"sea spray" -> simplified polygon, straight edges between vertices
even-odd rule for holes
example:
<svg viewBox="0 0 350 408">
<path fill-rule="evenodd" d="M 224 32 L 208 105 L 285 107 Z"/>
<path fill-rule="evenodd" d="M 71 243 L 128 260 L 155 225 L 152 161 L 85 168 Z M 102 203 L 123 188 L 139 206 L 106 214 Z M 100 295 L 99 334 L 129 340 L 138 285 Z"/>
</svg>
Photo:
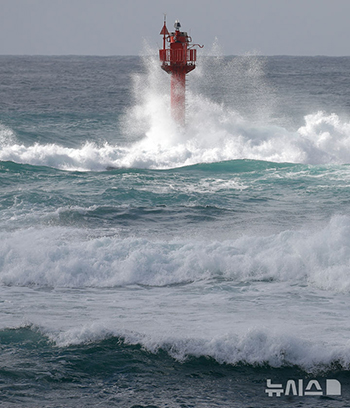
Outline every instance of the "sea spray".
<svg viewBox="0 0 350 408">
<path fill-rule="evenodd" d="M 293 130 L 279 124 L 273 116 L 275 99 L 273 88 L 266 81 L 266 66 L 263 57 L 248 55 L 227 60 L 222 57 L 204 56 L 193 74 L 187 94 L 188 105 L 187 114 L 187 125 L 184 129 L 177 126 L 171 118 L 169 106 L 169 78 L 159 67 L 159 61 L 153 57 L 143 57 L 144 73 L 133 74 L 134 105 L 125 112 L 122 122 L 122 138 L 129 142 L 121 144 L 99 140 L 82 142 L 81 147 L 67 147 L 56 143 L 46 144 L 37 142 L 33 144 L 21 144 L 16 141 L 13 130 L 3 125 L 0 129 L 0 160 L 35 165 L 42 165 L 65 170 L 100 171 L 109 168 L 137 168 L 166 169 L 202 163 L 210 163 L 228 160 L 246 159 L 309 164 L 350 163 L 350 124 L 335 113 L 311 112 L 305 116 L 305 125 Z M 226 98 L 220 100 L 214 89 Z M 218 76 L 213 77 L 213 72 L 217 72 Z"/>
</svg>

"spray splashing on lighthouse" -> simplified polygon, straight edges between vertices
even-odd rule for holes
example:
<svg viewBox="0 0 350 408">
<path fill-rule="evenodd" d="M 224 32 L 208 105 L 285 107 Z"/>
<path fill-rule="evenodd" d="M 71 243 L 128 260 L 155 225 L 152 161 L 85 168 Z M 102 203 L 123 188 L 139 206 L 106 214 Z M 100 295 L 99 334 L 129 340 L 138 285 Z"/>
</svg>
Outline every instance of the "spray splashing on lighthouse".
<svg viewBox="0 0 350 408">
<path fill-rule="evenodd" d="M 176 20 L 174 25 L 175 31 L 170 33 L 169 32 L 166 26 L 166 21 L 164 18 L 164 25 L 159 35 L 163 35 L 163 49 L 159 49 L 160 60 L 162 63 L 161 68 L 171 75 L 171 108 L 172 116 L 177 123 L 183 126 L 185 125 L 185 105 L 186 83 L 186 75 L 196 67 L 196 51 L 195 46 L 204 47 L 197 44 L 191 44 L 192 39 L 186 32 L 180 31 L 181 27 L 180 21 Z M 168 44 L 170 48 L 166 48 Z"/>
</svg>

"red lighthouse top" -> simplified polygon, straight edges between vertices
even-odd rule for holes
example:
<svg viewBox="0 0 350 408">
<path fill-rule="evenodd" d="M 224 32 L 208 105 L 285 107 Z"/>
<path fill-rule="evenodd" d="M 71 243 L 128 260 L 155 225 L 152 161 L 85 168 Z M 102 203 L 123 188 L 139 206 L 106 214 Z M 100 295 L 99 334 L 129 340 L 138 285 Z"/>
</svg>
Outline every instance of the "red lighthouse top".
<svg viewBox="0 0 350 408">
<path fill-rule="evenodd" d="M 180 21 L 176 20 L 174 25 L 175 31 L 170 33 L 169 32 L 166 26 L 166 20 L 160 33 L 163 37 L 163 48 L 159 51 L 162 64 L 162 69 L 169 73 L 180 68 L 187 73 L 191 71 L 195 68 L 196 56 L 196 49 L 192 49 L 195 45 L 190 44 L 192 40 L 190 36 L 188 36 L 187 32 L 180 31 L 181 27 Z M 166 43 L 169 43 L 169 48 L 166 48 Z"/>
</svg>

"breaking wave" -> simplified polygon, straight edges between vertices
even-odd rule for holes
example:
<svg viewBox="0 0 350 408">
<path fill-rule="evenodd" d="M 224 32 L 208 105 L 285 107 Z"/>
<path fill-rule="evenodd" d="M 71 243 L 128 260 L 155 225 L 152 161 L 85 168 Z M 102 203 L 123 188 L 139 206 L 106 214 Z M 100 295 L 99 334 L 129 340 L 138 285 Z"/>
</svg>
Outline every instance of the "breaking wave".
<svg viewBox="0 0 350 408">
<path fill-rule="evenodd" d="M 53 227 L 1 233 L 0 264 L 0 281 L 2 285 L 65 287 L 110 287 L 135 284 L 159 286 L 217 279 L 223 279 L 235 282 L 266 281 L 280 281 L 303 285 L 309 285 L 326 290 L 349 292 L 350 286 L 349 268 L 350 234 L 350 219 L 345 216 L 335 216 L 323 229 L 312 232 L 308 231 L 287 231 L 267 236 L 244 236 L 231 240 L 219 241 L 183 240 L 159 241 L 150 239 L 130 237 L 121 239 L 116 237 L 85 238 L 82 230 Z"/>
<path fill-rule="evenodd" d="M 133 74 L 134 105 L 128 108 L 121 122 L 120 129 L 121 134 L 116 134 L 116 140 L 128 140 L 129 144 L 119 145 L 100 141 L 100 135 L 78 147 L 69 147 L 57 144 L 19 143 L 13 130 L 0 124 L 0 161 L 11 161 L 16 163 L 45 166 L 66 170 L 91 171 L 102 171 L 110 167 L 127 168 L 167 169 L 202 163 L 209 163 L 242 159 L 309 164 L 350 163 L 350 123 L 340 117 L 335 113 L 317 112 L 304 116 L 304 125 L 296 129 L 288 129 L 271 118 L 276 101 L 272 92 L 266 83 L 263 60 L 252 56 L 242 56 L 227 62 L 219 58 L 203 59 L 192 75 L 188 92 L 187 124 L 185 128 L 178 127 L 171 118 L 170 109 L 169 82 L 168 76 L 159 67 L 158 61 L 153 58 L 144 58 L 145 74 Z M 234 100 L 220 102 L 211 100 L 206 94 L 215 95 L 219 93 Z M 222 81 L 218 81 L 212 74 L 219 71 Z M 215 64 L 215 69 L 207 68 L 208 64 Z M 61 135 L 57 135 L 58 140 L 64 140 Z"/>
<path fill-rule="evenodd" d="M 114 146 L 107 143 L 101 146 L 90 141 L 79 148 L 70 148 L 54 144 L 36 144 L 28 146 L 21 144 L 5 142 L 5 135 L 12 131 L 0 129 L 0 160 L 32 165 L 47 166 L 58 169 L 84 171 L 102 171 L 108 168 L 138 168 L 161 169 L 173 168 L 202 163 L 210 163 L 228 160 L 243 159 L 310 164 L 339 164 L 350 163 L 350 123 L 344 122 L 335 114 L 328 115 L 322 112 L 305 116 L 305 125 L 293 132 L 274 125 L 259 126 L 248 123 L 235 112 L 231 112 L 222 107 L 196 97 L 196 102 L 199 106 L 189 126 L 183 130 L 177 128 L 170 118 L 159 123 L 154 123 L 149 129 L 145 129 L 145 136 L 140 140 L 128 146 Z"/>
<path fill-rule="evenodd" d="M 8 340 L 22 342 L 25 337 L 27 346 L 34 341 L 40 341 L 42 346 L 44 339 L 37 336 L 45 336 L 52 343 L 59 347 L 98 345 L 102 343 L 104 348 L 110 357 L 112 352 L 115 360 L 118 356 L 117 352 L 119 348 L 130 347 L 142 347 L 142 352 L 147 354 L 147 359 L 151 358 L 149 353 L 155 354 L 164 351 L 178 362 L 184 363 L 190 359 L 199 358 L 214 359 L 217 363 L 232 365 L 243 364 L 253 366 L 269 366 L 275 368 L 296 366 L 310 373 L 324 372 L 335 368 L 348 370 L 350 366 L 350 348 L 346 345 L 329 346 L 312 341 L 299 338 L 290 333 L 284 333 L 272 332 L 266 329 L 249 329 L 240 335 L 232 332 L 212 337 L 200 337 L 194 338 L 188 335 L 162 334 L 156 332 L 152 334 L 145 334 L 135 331 L 112 328 L 113 322 L 98 322 L 58 332 L 34 325 L 17 328 L 0 330 L 4 342 Z M 109 345 L 108 341 L 112 339 L 116 340 Z M 131 353 L 129 348 L 127 354 Z"/>
</svg>

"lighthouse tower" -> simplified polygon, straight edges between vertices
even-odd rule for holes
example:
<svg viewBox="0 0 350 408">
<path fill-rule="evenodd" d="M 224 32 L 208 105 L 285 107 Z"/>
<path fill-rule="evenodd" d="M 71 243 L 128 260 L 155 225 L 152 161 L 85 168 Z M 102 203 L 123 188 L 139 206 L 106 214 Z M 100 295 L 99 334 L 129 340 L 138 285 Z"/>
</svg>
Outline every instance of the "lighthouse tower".
<svg viewBox="0 0 350 408">
<path fill-rule="evenodd" d="M 185 125 L 185 102 L 186 74 L 195 69 L 196 55 L 196 51 L 193 47 L 199 44 L 190 44 L 192 40 L 190 36 L 188 36 L 186 32 L 180 31 L 181 27 L 180 21 L 176 20 L 174 25 L 175 31 L 170 33 L 167 30 L 165 18 L 164 20 L 164 24 L 160 34 L 163 35 L 163 49 L 159 49 L 160 60 L 162 63 L 161 68 L 171 75 L 171 109 L 172 115 L 176 122 L 181 125 Z"/>
</svg>

